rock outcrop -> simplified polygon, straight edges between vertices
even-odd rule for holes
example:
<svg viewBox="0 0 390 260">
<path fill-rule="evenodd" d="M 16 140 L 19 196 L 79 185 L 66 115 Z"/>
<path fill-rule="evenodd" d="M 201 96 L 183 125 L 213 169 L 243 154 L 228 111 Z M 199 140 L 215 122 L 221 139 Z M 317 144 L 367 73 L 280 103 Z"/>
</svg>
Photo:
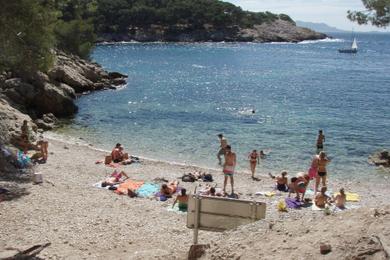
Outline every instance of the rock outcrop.
<svg viewBox="0 0 390 260">
<path fill-rule="evenodd" d="M 14 75 L 11 73 L 0 73 L 0 143 L 10 143 L 14 136 L 20 135 L 20 128 L 23 120 L 29 120 L 30 124 L 44 130 L 52 129 L 55 125 L 56 121 L 56 117 L 66 117 L 74 115 L 78 109 L 73 100 L 80 94 L 97 90 L 117 88 L 115 86 L 126 84 L 126 80 L 127 76 L 116 72 L 109 73 L 102 69 L 98 64 L 86 61 L 76 56 L 66 54 L 62 52 L 57 52 L 54 66 L 47 74 L 40 72 L 33 73 L 32 75 Z"/>
<path fill-rule="evenodd" d="M 238 26 L 233 26 L 220 28 L 216 28 L 211 25 L 206 24 L 201 28 L 192 28 L 191 25 L 179 24 L 169 26 L 157 25 L 152 25 L 148 27 L 133 27 L 129 28 L 128 33 L 122 34 L 102 34 L 99 38 L 100 42 L 106 41 L 110 42 L 114 41 L 127 41 L 150 42 L 158 41 L 167 42 L 219 42 L 223 41 L 230 42 L 297 42 L 305 40 L 315 40 L 327 38 L 326 34 L 318 33 L 307 28 L 297 27 L 293 22 L 280 19 L 271 22 L 253 26 L 253 28 L 241 28 Z"/>
<path fill-rule="evenodd" d="M 386 150 L 381 150 L 383 151 L 378 151 L 373 154 L 374 155 L 369 156 L 369 160 L 368 158 L 369 163 L 373 164 L 377 166 L 390 167 L 390 152 Z"/>
</svg>

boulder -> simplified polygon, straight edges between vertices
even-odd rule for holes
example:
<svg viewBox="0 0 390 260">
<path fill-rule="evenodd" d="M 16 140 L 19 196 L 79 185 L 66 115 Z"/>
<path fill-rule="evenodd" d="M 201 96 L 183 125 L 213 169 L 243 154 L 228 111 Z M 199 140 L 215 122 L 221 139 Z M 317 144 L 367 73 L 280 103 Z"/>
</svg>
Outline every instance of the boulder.
<svg viewBox="0 0 390 260">
<path fill-rule="evenodd" d="M 70 116 L 76 113 L 78 110 L 77 106 L 74 104 L 73 99 L 67 92 L 65 89 L 54 85 L 50 83 L 45 83 L 43 89 L 41 89 L 39 94 L 35 98 L 33 103 L 35 107 L 43 114 L 52 113 L 56 116 L 63 117 Z"/>
<path fill-rule="evenodd" d="M 118 72 L 110 72 L 109 71 L 108 76 L 110 79 L 122 78 L 126 78 L 129 76 L 120 73 Z"/>
<path fill-rule="evenodd" d="M 6 100 L 0 97 L 0 143 L 6 144 L 11 143 L 15 140 L 15 138 L 19 137 L 21 133 L 20 127 L 22 126 L 24 120 L 29 121 L 31 126 L 35 127 L 35 124 L 33 124 L 31 118 L 27 115 L 22 113 L 16 109 L 11 106 Z"/>
<path fill-rule="evenodd" d="M 42 119 L 37 119 L 33 122 L 37 125 L 37 127 L 45 131 L 52 130 L 54 127 L 54 123 L 50 123 L 46 122 Z"/>
<path fill-rule="evenodd" d="M 368 162 L 377 166 L 390 167 L 390 155 L 389 151 L 385 150 L 381 150 L 376 152 L 370 156 L 369 155 Z"/>
<path fill-rule="evenodd" d="M 61 66 L 56 66 L 48 72 L 50 79 L 63 83 L 64 83 L 72 87 L 77 93 L 81 93 L 87 91 L 93 90 L 93 82 L 88 79 L 83 75 L 81 71 L 77 70 L 77 67 L 72 67 L 67 65 L 63 65 Z"/>
</svg>

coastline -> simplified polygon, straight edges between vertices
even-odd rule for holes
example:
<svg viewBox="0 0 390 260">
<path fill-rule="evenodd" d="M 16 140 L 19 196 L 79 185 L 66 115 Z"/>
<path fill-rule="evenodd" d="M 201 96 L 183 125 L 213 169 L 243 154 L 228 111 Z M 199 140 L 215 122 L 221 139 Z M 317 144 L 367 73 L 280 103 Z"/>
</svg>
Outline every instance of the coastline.
<svg viewBox="0 0 390 260">
<path fill-rule="evenodd" d="M 94 162 L 102 159 L 107 152 L 87 144 L 74 144 L 50 139 L 48 163 L 37 166 L 37 170 L 43 174 L 44 183 L 37 185 L 29 183 L 19 183 L 27 191 L 24 196 L 6 201 L 0 203 L 1 220 L 8 224 L 0 230 L 0 248 L 22 248 L 28 245 L 40 244 L 51 242 L 51 246 L 44 250 L 39 256 L 45 259 L 71 259 L 90 258 L 103 259 L 109 257 L 119 259 L 144 259 L 157 258 L 184 259 L 192 242 L 192 230 L 186 229 L 186 215 L 167 210 L 173 203 L 173 199 L 163 202 L 152 199 L 136 198 L 132 199 L 124 195 L 120 196 L 110 191 L 93 187 L 94 183 L 104 179 L 113 169 Z M 218 249 L 229 245 L 234 247 L 236 230 L 242 236 L 251 236 L 253 229 L 268 233 L 267 228 L 270 223 L 275 223 L 292 227 L 297 224 L 302 225 L 302 218 L 317 222 L 327 217 L 323 213 L 306 208 L 299 210 L 290 210 L 286 213 L 279 213 L 276 206 L 279 200 L 283 199 L 286 195 L 269 197 L 254 195 L 259 191 L 272 191 L 273 182 L 269 177 L 261 175 L 258 183 L 250 179 L 250 174 L 238 172 L 235 179 L 237 192 L 241 199 L 255 200 L 267 203 L 267 219 L 223 233 L 207 232 L 200 232 L 200 242 L 211 244 L 211 250 L 216 256 L 224 251 Z M 121 167 L 132 179 L 148 181 L 158 178 L 174 180 L 191 171 L 201 170 L 213 174 L 214 183 L 221 187 L 223 177 L 220 170 L 203 169 L 195 166 L 182 165 L 166 162 L 141 159 L 141 163 Z M 373 186 L 369 183 L 356 183 L 352 181 L 344 185 L 347 191 L 357 192 L 361 197 L 361 201 L 352 204 L 357 208 L 357 212 L 386 207 L 390 193 L 385 183 Z M 353 215 L 355 208 L 333 215 L 326 221 L 334 221 L 334 231 L 338 228 L 338 219 L 342 214 Z M 329 187 L 335 191 L 342 184 L 331 177 Z M 274 256 L 274 259 L 281 259 L 281 254 L 289 251 L 283 250 L 276 253 L 269 250 L 269 257 Z M 197 184 L 181 182 L 181 186 L 190 190 Z M 222 238 L 229 242 L 225 246 L 216 244 L 222 242 Z M 209 255 L 205 259 L 222 259 L 215 256 Z M 252 238 L 261 242 L 265 237 Z M 0 182 L 2 186 L 8 187 L 6 182 Z M 321 233 L 320 229 L 311 231 Z M 271 241 L 278 241 L 270 237 Z"/>
</svg>

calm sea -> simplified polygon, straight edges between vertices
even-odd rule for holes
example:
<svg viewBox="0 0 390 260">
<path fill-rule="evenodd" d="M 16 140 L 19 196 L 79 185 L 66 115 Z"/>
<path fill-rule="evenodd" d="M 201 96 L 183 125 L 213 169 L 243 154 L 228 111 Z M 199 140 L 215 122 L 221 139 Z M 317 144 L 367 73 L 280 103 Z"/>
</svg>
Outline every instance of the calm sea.
<svg viewBox="0 0 390 260">
<path fill-rule="evenodd" d="M 238 155 L 240 169 L 248 169 L 247 155 L 253 149 L 264 150 L 269 153 L 259 168 L 260 172 L 276 172 L 285 169 L 291 172 L 306 170 L 315 151 L 315 143 L 318 130 L 323 129 L 326 137 L 325 150 L 333 161 L 329 166 L 329 173 L 344 178 L 371 176 L 382 178 L 384 174 L 367 164 L 367 156 L 379 148 L 390 148 L 390 34 L 357 34 L 359 53 L 355 55 L 338 53 L 338 49 L 350 45 L 351 37 L 346 34 L 334 34 L 335 39 L 296 44 L 210 43 L 186 44 L 142 43 L 122 43 L 97 46 L 91 57 L 109 71 L 118 71 L 129 75 L 127 86 L 119 90 L 96 92 L 82 97 L 77 101 L 80 111 L 70 124 L 58 131 L 63 134 L 82 138 L 102 148 L 111 149 L 115 143 L 120 142 L 133 154 L 156 159 L 199 165 L 213 168 L 217 167 L 218 133 L 223 133 Z"/>
</svg>

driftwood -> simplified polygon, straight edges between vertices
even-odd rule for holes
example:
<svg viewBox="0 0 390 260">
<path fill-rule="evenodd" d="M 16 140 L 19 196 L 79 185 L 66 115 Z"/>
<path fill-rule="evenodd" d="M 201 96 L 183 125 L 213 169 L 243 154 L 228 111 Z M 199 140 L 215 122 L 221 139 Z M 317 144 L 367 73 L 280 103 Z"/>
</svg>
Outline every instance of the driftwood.
<svg viewBox="0 0 390 260">
<path fill-rule="evenodd" d="M 28 248 L 22 251 L 17 249 L 12 248 L 8 248 L 8 252 L 4 252 L 7 256 L 1 259 L 6 260 L 19 260 L 30 259 L 28 260 L 35 259 L 42 259 L 37 257 L 36 257 L 42 250 L 51 245 L 51 243 L 48 243 L 40 245 L 35 245 Z"/>
</svg>

